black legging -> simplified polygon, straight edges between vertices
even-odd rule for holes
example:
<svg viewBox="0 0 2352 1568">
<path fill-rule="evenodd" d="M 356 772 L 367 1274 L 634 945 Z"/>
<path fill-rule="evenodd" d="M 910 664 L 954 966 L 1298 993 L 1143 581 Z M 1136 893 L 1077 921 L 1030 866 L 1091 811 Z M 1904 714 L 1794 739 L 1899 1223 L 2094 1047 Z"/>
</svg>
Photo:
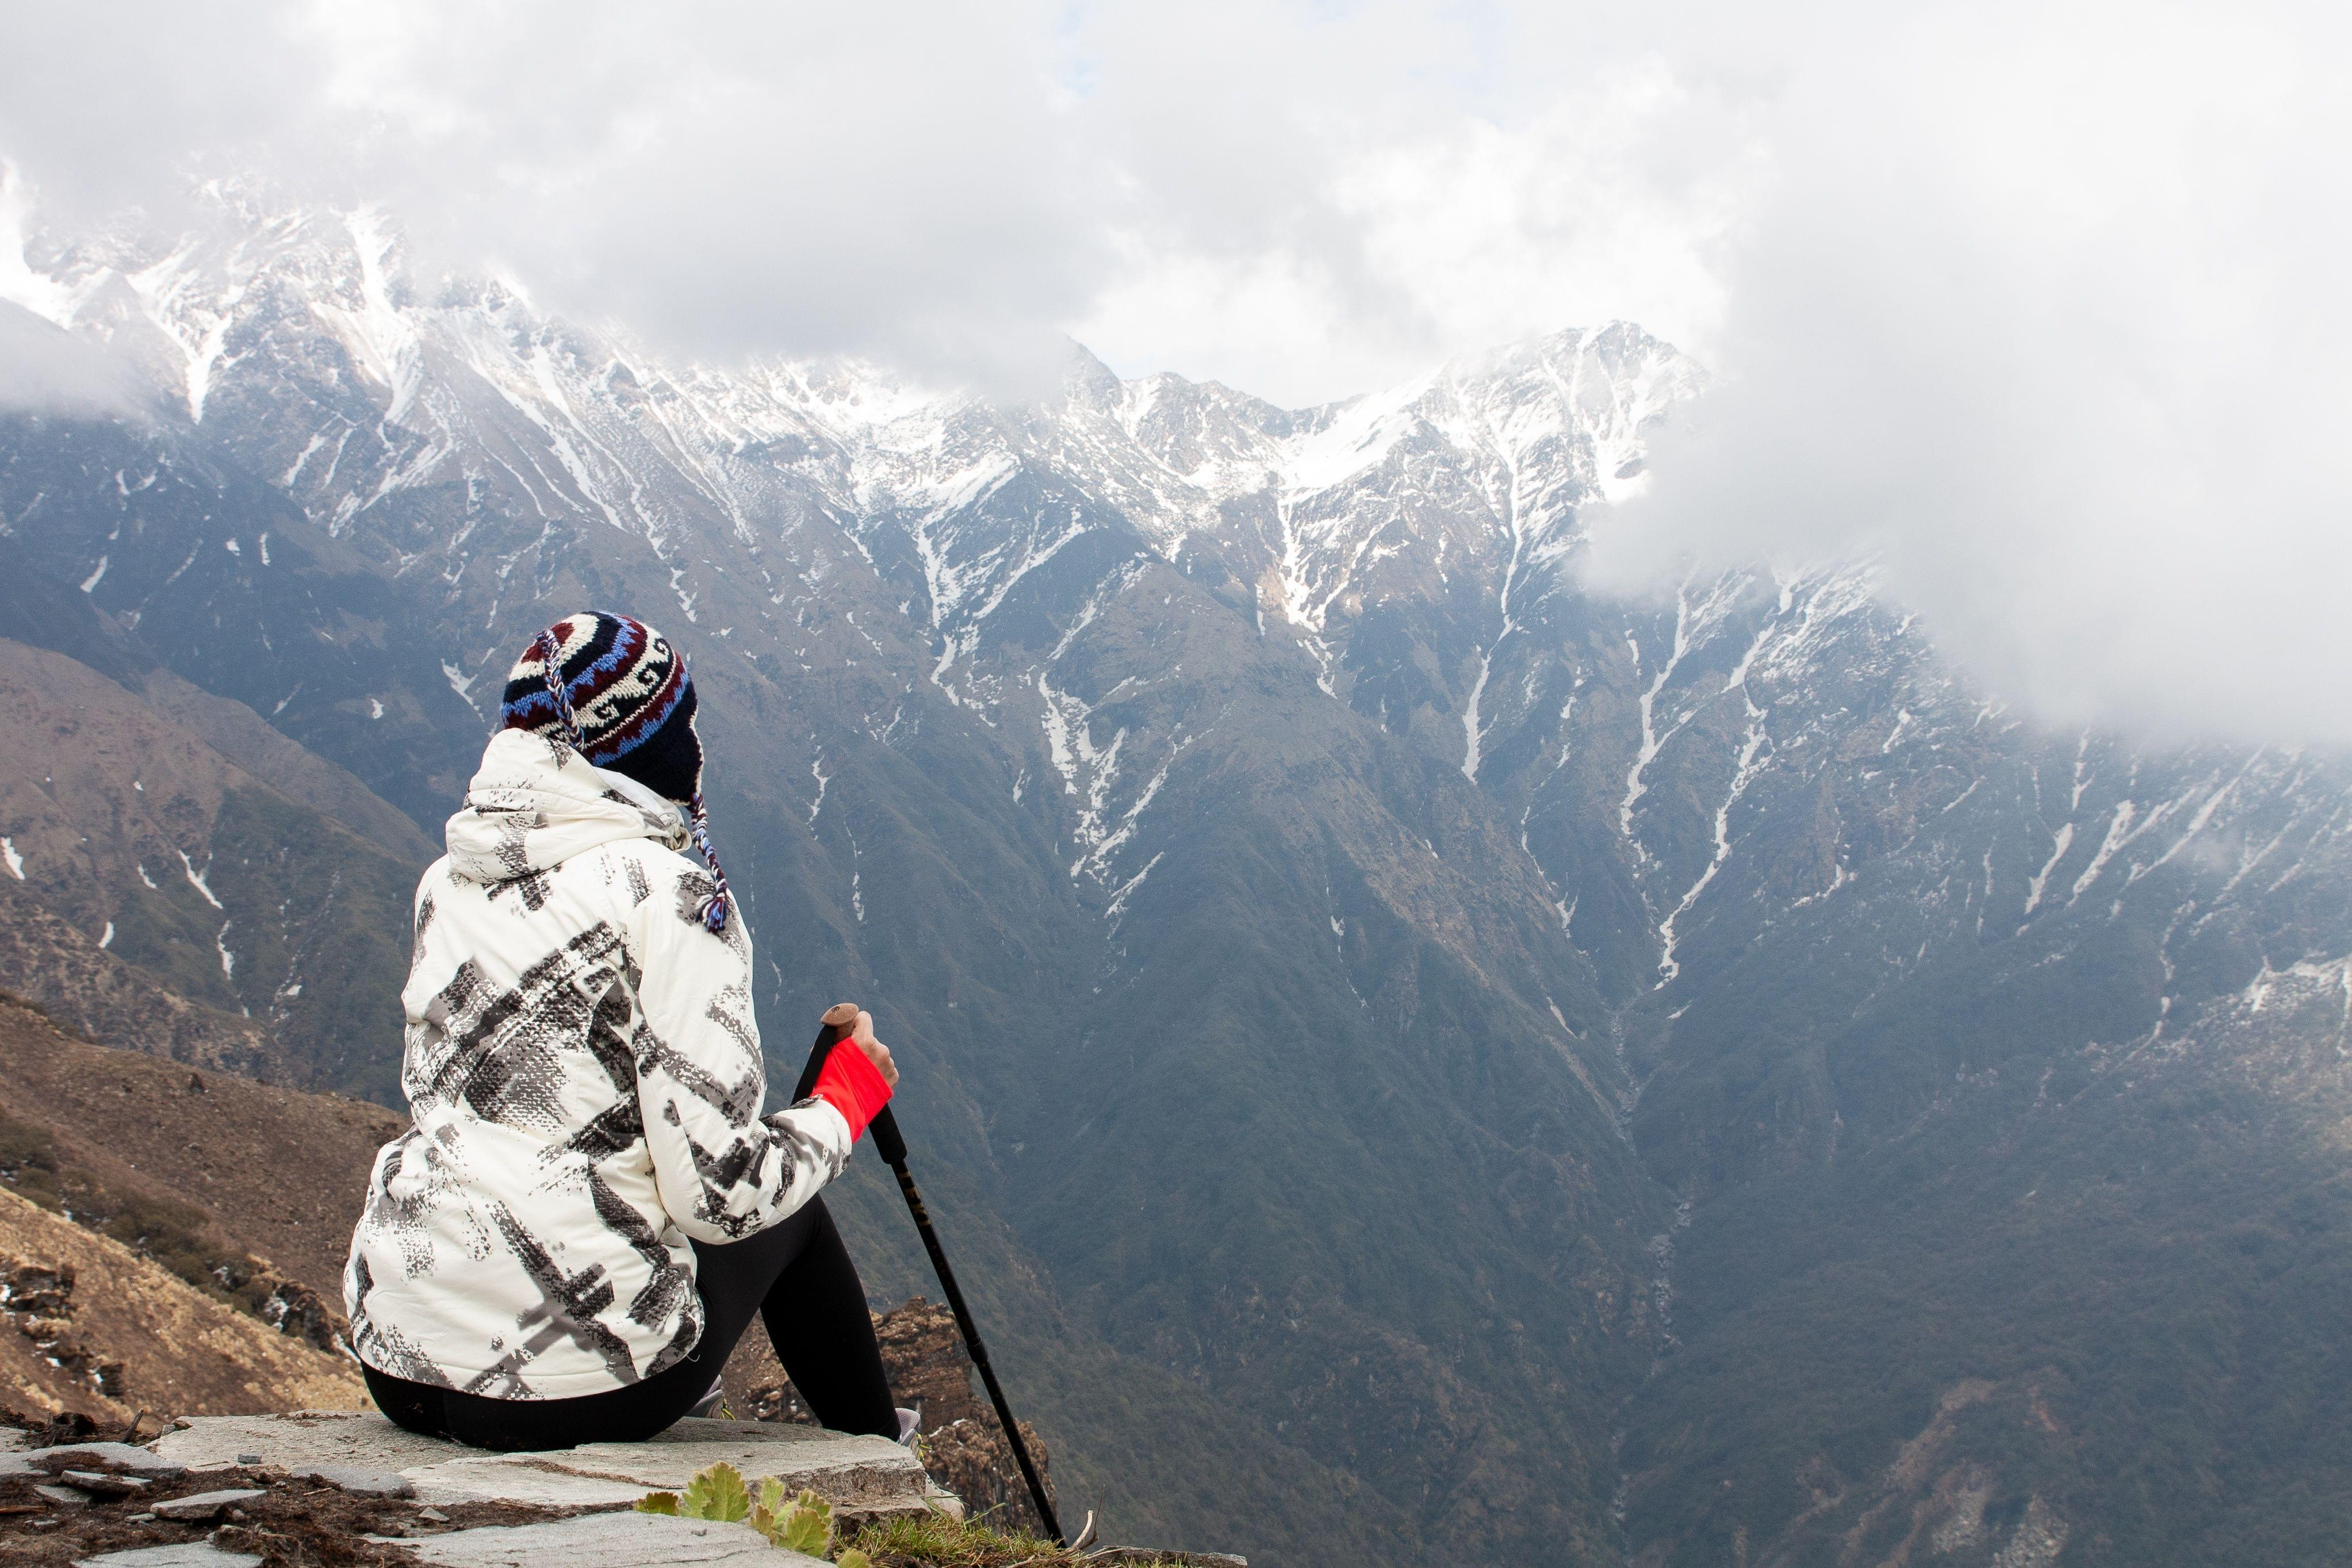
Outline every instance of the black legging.
<svg viewBox="0 0 2352 1568">
<path fill-rule="evenodd" d="M 757 1311 L 780 1361 L 813 1415 L 827 1428 L 896 1437 L 898 1424 L 859 1276 L 821 1200 L 813 1199 L 786 1219 L 742 1241 L 718 1246 L 694 1242 L 705 1326 L 697 1348 L 683 1360 L 650 1378 L 605 1392 L 562 1399 L 498 1399 L 404 1380 L 362 1366 L 369 1391 L 383 1415 L 409 1431 L 500 1451 L 561 1449 L 585 1443 L 649 1439 L 681 1417 L 705 1396 Z"/>
</svg>

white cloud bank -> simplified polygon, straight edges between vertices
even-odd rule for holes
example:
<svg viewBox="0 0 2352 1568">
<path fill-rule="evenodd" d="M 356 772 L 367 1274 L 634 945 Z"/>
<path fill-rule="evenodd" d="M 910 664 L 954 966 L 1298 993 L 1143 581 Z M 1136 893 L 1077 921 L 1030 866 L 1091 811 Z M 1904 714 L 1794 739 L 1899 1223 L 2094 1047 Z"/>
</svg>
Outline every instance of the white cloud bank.
<svg viewBox="0 0 2352 1568">
<path fill-rule="evenodd" d="M 391 205 L 429 264 L 507 267 L 547 303 L 704 357 L 854 350 L 1004 383 L 1035 374 L 1067 331 L 1129 373 L 1168 367 L 1298 404 L 1396 381 L 1452 352 L 1610 316 L 1637 320 L 1696 353 L 1724 378 L 1696 421 L 1664 444 L 1650 495 L 1606 526 L 1593 570 L 1621 586 L 1706 561 L 1877 552 L 1890 582 L 1997 689 L 2053 717 L 2271 738 L 2352 740 L 2352 632 L 2336 603 L 2352 566 L 2347 285 L 2347 36 L 2321 5 L 1529 4 L 1061 3 L 632 6 L 602 0 L 383 4 L 240 0 L 194 6 L 0 0 L 0 143 L 63 225 L 137 204 L 166 222 L 189 174 L 257 169 L 298 196 Z"/>
<path fill-rule="evenodd" d="M 1772 152 L 1772 183 L 1727 246 L 1727 308 L 1707 354 L 1725 382 L 1654 454 L 1652 490 L 1604 528 L 1595 572 L 1605 583 L 1652 581 L 1684 559 L 1810 561 L 1874 551 L 1892 588 L 1990 688 L 2055 722 L 2111 723 L 2158 736 L 2352 742 L 2352 318 L 2346 264 L 2352 252 L 2352 99 L 2343 31 L 2317 12 L 2152 6 L 2084 12 L 1914 13 L 1849 31 L 1791 70 L 1758 130 Z"/>
</svg>

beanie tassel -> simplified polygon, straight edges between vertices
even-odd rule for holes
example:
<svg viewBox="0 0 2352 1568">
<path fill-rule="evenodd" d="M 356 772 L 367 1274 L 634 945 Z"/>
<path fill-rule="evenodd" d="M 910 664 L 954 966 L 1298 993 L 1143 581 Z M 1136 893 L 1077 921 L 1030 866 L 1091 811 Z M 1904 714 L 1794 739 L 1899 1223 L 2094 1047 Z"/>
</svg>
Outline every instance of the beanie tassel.
<svg viewBox="0 0 2352 1568">
<path fill-rule="evenodd" d="M 582 749 L 582 737 L 566 681 L 562 674 L 562 652 L 552 630 L 541 632 L 533 645 L 541 656 L 543 678 L 568 742 L 576 750 Z"/>
<path fill-rule="evenodd" d="M 698 789 L 692 798 L 689 808 L 690 835 L 693 845 L 709 868 L 715 889 L 700 906 L 700 915 L 707 928 L 714 934 L 723 933 L 727 922 L 730 894 L 728 882 L 709 834 L 707 812 L 702 794 Z"/>
</svg>

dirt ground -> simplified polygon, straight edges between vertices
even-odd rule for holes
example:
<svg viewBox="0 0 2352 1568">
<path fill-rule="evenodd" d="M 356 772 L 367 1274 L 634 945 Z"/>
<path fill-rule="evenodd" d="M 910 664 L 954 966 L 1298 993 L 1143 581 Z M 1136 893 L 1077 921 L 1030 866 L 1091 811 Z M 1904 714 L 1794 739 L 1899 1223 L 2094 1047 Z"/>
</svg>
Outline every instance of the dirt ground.
<svg viewBox="0 0 2352 1568">
<path fill-rule="evenodd" d="M 258 1554 L 273 1568 L 301 1564 L 327 1568 L 389 1568 L 415 1561 L 398 1547 L 368 1541 L 367 1536 L 415 1537 L 475 1526 L 522 1524 L 565 1517 L 576 1511 L 488 1503 L 447 1505 L 429 1511 L 416 1501 L 353 1496 L 321 1482 L 297 1479 L 278 1469 L 236 1468 L 160 1477 L 131 1495 L 59 1503 L 36 1490 L 46 1483 L 68 1493 L 44 1476 L 0 1477 L 0 1565 L 62 1565 L 101 1552 L 209 1540 L 226 1550 Z M 156 1519 L 149 1511 L 156 1502 L 204 1492 L 256 1488 L 264 1493 L 210 1521 L 183 1523 Z M 58 1449 L 54 1459 L 39 1450 L 28 1457 L 53 1471 L 68 1468 L 69 1449 Z"/>
</svg>

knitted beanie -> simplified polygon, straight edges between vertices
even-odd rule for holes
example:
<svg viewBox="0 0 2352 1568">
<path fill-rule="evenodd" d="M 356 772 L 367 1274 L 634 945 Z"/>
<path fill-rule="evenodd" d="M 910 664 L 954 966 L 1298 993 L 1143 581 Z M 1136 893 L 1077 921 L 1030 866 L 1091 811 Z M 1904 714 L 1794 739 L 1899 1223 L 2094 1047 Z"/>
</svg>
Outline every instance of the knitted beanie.
<svg viewBox="0 0 2352 1568">
<path fill-rule="evenodd" d="M 701 911 L 710 931 L 724 930 L 729 899 L 726 879 L 710 841 L 700 783 L 704 758 L 693 721 L 698 705 L 688 662 L 665 638 L 632 617 L 591 611 L 566 617 L 537 635 L 510 671 L 501 702 L 500 727 L 562 738 L 593 765 L 620 772 L 688 809 L 693 843 L 709 869 L 715 888 Z"/>
</svg>

